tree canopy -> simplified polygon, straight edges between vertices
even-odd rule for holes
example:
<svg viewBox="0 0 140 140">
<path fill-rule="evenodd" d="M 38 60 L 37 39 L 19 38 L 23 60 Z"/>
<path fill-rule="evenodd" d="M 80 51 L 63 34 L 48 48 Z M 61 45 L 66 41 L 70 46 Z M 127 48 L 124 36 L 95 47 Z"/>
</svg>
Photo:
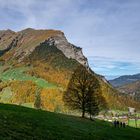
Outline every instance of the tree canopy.
<svg viewBox="0 0 140 140">
<path fill-rule="evenodd" d="M 68 87 L 65 93 L 64 94 L 63 98 L 65 105 L 72 109 L 77 109 L 81 111 L 82 113 L 82 117 L 85 117 L 85 113 L 88 113 L 90 116 L 98 114 L 99 111 L 101 107 L 102 103 L 105 103 L 105 101 L 101 93 L 99 80 L 96 77 L 93 72 L 89 70 L 85 67 L 80 65 L 74 72 L 72 76 L 68 85 Z"/>
</svg>

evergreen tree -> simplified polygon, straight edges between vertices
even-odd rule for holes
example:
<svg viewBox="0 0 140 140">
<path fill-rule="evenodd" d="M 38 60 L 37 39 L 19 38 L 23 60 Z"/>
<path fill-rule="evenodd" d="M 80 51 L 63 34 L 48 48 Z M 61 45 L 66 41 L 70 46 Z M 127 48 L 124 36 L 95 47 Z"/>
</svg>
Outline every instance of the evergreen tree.
<svg viewBox="0 0 140 140">
<path fill-rule="evenodd" d="M 41 107 L 41 99 L 40 94 L 40 90 L 39 87 L 36 91 L 35 96 L 35 103 L 34 104 L 35 108 L 40 109 Z"/>
</svg>

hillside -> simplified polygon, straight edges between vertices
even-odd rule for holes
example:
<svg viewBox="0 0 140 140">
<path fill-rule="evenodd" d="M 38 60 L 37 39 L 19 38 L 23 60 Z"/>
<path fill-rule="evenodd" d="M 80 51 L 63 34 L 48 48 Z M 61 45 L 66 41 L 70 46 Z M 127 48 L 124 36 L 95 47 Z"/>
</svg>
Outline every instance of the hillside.
<svg viewBox="0 0 140 140">
<path fill-rule="evenodd" d="M 65 113 L 70 111 L 64 106 L 63 97 L 63 93 L 67 90 L 67 86 L 76 68 L 80 65 L 86 68 L 91 71 L 93 77 L 95 76 L 99 80 L 101 87 L 102 93 L 107 103 L 109 108 L 114 109 L 121 109 L 126 110 L 128 106 L 131 106 L 140 109 L 140 103 L 135 101 L 129 97 L 124 96 L 111 86 L 103 77 L 98 75 L 91 70 L 88 64 L 88 60 L 83 54 L 81 48 L 74 45 L 68 42 L 63 32 L 56 30 L 37 30 L 29 28 L 18 32 L 7 30 L 0 31 L 0 103 L 8 103 L 20 105 L 29 107 L 34 108 L 38 108 L 43 109 L 54 112 L 60 112 Z"/>
<path fill-rule="evenodd" d="M 120 77 L 109 81 L 111 85 L 112 84 L 114 87 L 124 86 L 122 85 L 128 84 L 134 82 L 138 80 L 140 80 L 140 74 L 136 74 L 134 75 L 128 75 L 120 76 Z"/>
<path fill-rule="evenodd" d="M 140 81 L 138 81 L 128 84 L 118 87 L 118 89 L 119 91 L 124 93 L 127 94 L 131 95 L 131 96 L 135 98 L 133 99 L 140 101 Z"/>
<path fill-rule="evenodd" d="M 49 112 L 21 107 L 13 105 L 0 104 L 0 139 L 4 140 L 5 139 L 20 139 L 20 140 L 24 139 L 29 140 L 33 139 L 38 140 L 47 140 L 45 139 L 54 140 L 64 140 L 62 139 L 69 140 L 86 140 L 93 140 L 91 139 L 101 140 L 105 139 L 110 140 L 139 140 L 140 130 L 138 129 L 133 128 L 129 127 L 125 128 L 114 128 L 110 123 L 97 120 L 93 121 L 72 116 L 70 116 L 59 114 Z"/>
</svg>

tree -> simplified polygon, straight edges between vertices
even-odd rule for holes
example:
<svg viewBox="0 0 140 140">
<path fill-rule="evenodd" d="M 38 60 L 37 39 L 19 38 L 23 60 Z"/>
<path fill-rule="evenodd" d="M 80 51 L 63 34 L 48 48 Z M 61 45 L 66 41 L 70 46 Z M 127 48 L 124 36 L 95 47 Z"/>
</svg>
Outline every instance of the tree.
<svg viewBox="0 0 140 140">
<path fill-rule="evenodd" d="M 35 93 L 35 103 L 34 104 L 35 108 L 40 109 L 41 107 L 41 101 L 40 92 L 40 88 L 38 88 Z"/>
<path fill-rule="evenodd" d="M 72 76 L 68 85 L 68 87 L 65 93 L 64 94 L 63 98 L 65 105 L 72 109 L 77 109 L 81 111 L 82 111 L 82 117 L 85 117 L 85 113 L 88 113 L 90 116 L 98 114 L 99 110 L 100 110 L 100 106 L 101 100 L 103 100 L 104 99 L 101 94 L 100 86 L 99 81 L 93 73 L 89 70 L 83 66 L 79 66 L 74 72 L 72 75 Z"/>
</svg>

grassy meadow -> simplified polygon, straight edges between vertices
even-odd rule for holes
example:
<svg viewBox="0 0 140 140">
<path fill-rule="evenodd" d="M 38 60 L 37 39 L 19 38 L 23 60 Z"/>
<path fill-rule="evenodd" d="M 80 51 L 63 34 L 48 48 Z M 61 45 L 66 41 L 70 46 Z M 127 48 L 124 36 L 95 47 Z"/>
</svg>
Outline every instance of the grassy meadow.
<svg viewBox="0 0 140 140">
<path fill-rule="evenodd" d="M 33 139 L 38 140 L 48 140 L 46 139 L 53 140 L 101 140 L 139 140 L 140 133 L 140 129 L 132 128 L 133 127 L 119 128 L 114 128 L 112 124 L 107 122 L 98 120 L 92 121 L 78 117 L 71 116 L 60 114 L 44 111 L 32 109 L 14 105 L 2 104 L 0 104 L 0 139 L 4 140 L 9 139 L 20 139 L 20 140 L 24 139 L 29 140 Z"/>
</svg>

